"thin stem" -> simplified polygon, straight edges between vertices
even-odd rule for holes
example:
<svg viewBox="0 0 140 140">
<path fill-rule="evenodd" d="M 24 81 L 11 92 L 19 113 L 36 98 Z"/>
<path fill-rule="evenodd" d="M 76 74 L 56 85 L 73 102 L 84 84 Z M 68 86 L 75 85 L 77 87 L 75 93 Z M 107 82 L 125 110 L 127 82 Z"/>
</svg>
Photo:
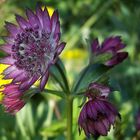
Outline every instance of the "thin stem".
<svg viewBox="0 0 140 140">
<path fill-rule="evenodd" d="M 73 140 L 72 135 L 72 124 L 73 120 L 72 122 L 73 110 L 73 99 L 71 95 L 70 94 L 67 98 L 67 102 L 66 100 L 67 104 L 67 140 Z"/>
<path fill-rule="evenodd" d="M 45 125 L 49 126 L 51 124 L 53 116 L 55 104 L 55 100 L 51 100 L 53 99 L 49 100 L 48 105 L 49 106 L 48 109 L 47 119 Z"/>
<path fill-rule="evenodd" d="M 61 114 L 59 109 L 57 105 L 55 105 L 54 110 L 56 116 L 58 120 L 61 120 Z"/>
</svg>

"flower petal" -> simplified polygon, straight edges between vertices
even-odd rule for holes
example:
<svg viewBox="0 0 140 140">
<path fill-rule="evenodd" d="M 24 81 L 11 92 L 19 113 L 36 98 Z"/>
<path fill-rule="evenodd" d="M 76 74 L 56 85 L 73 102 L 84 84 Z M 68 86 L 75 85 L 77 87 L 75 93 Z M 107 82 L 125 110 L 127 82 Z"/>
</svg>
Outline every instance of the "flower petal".
<svg viewBox="0 0 140 140">
<path fill-rule="evenodd" d="M 109 50 L 113 50 L 111 51 L 115 52 L 125 47 L 125 46 L 126 45 L 122 44 L 120 36 L 115 36 L 117 37 L 110 37 L 105 40 L 102 45 L 102 49 L 101 47 L 103 53 L 104 52 Z"/>
<path fill-rule="evenodd" d="M 37 6 L 36 10 L 36 14 L 39 20 L 40 24 L 40 25 L 43 29 L 43 12 L 41 8 L 42 7 Z"/>
<path fill-rule="evenodd" d="M 15 37 L 19 32 L 19 30 L 17 26 L 9 22 L 5 22 L 6 25 L 5 26 L 10 33 Z"/>
<path fill-rule="evenodd" d="M 8 65 L 13 64 L 14 64 L 15 60 L 10 56 L 0 59 L 0 63 L 5 64 L 10 64 Z"/>
<path fill-rule="evenodd" d="M 107 118 L 104 118 L 102 121 L 102 122 L 106 128 L 107 131 L 111 130 L 110 129 L 110 124 Z"/>
<path fill-rule="evenodd" d="M 0 50 L 1 50 L 7 53 L 7 54 L 11 54 L 12 50 L 11 49 L 11 45 L 6 44 L 1 46 L 0 45 Z"/>
<path fill-rule="evenodd" d="M 65 47 L 66 43 L 64 42 L 63 42 L 59 45 L 58 45 L 57 49 L 56 52 L 57 50 L 57 55 L 59 55 Z"/>
<path fill-rule="evenodd" d="M 13 65 L 11 66 L 10 66 L 3 71 L 3 74 L 6 75 L 12 72 L 13 70 L 14 72 L 17 68 Z"/>
<path fill-rule="evenodd" d="M 52 17 L 51 18 L 52 32 L 53 33 L 55 33 L 56 25 L 57 27 L 58 17 L 59 19 L 58 11 L 56 9 L 53 13 Z"/>
<path fill-rule="evenodd" d="M 51 27 L 50 18 L 47 8 L 46 10 L 46 6 L 43 12 L 43 18 L 42 16 L 43 20 L 43 26 L 46 32 L 49 33 L 51 32 Z"/>
<path fill-rule="evenodd" d="M 86 107 L 88 117 L 94 120 L 96 120 L 97 116 L 97 112 L 98 113 L 95 107 L 94 106 L 94 102 L 93 101 L 89 101 Z"/>
<path fill-rule="evenodd" d="M 20 89 L 23 90 L 27 90 L 31 87 L 30 86 L 34 84 L 39 77 L 38 76 L 34 76 L 32 77 L 28 80 L 22 83 L 21 82 Z"/>
<path fill-rule="evenodd" d="M 79 116 L 78 123 L 79 125 L 84 122 L 87 118 L 87 115 L 86 104 L 85 104 L 82 109 Z"/>
<path fill-rule="evenodd" d="M 113 58 L 105 63 L 107 66 L 112 66 L 116 65 L 120 63 L 128 57 L 128 53 L 126 52 L 121 52 L 117 53 L 114 57 L 113 55 Z"/>
<path fill-rule="evenodd" d="M 13 36 L 9 36 L 7 37 L 3 37 L 4 41 L 6 41 L 8 44 L 13 45 L 14 43 L 14 37 Z"/>
<path fill-rule="evenodd" d="M 41 92 L 43 90 L 48 80 L 49 76 L 49 72 L 47 71 L 43 77 L 42 77 L 40 82 L 40 86 Z"/>
<path fill-rule="evenodd" d="M 16 15 L 16 19 L 18 23 L 22 29 L 29 28 L 31 25 L 22 17 L 18 15 Z"/>
<path fill-rule="evenodd" d="M 10 74 L 5 75 L 4 79 L 12 79 L 16 77 L 21 75 L 22 73 L 22 71 L 18 70 L 16 70 L 9 73 Z"/>
<path fill-rule="evenodd" d="M 38 17 L 29 9 L 27 9 L 26 12 L 26 14 L 31 25 L 35 27 L 38 26 L 39 26 L 40 23 Z"/>
<path fill-rule="evenodd" d="M 24 81 L 29 79 L 25 72 L 23 72 L 20 76 L 16 76 L 12 81 L 12 83 L 16 83 L 20 82 L 23 83 Z"/>
<path fill-rule="evenodd" d="M 60 34 L 60 23 L 61 22 L 57 21 L 54 33 L 56 34 Z"/>
<path fill-rule="evenodd" d="M 93 53 L 96 53 L 99 46 L 99 42 L 97 38 L 93 40 L 91 44 L 91 49 Z"/>
<path fill-rule="evenodd" d="M 95 130 L 101 135 L 106 136 L 108 131 L 107 130 L 103 123 L 98 121 L 94 123 L 95 127 Z"/>
</svg>

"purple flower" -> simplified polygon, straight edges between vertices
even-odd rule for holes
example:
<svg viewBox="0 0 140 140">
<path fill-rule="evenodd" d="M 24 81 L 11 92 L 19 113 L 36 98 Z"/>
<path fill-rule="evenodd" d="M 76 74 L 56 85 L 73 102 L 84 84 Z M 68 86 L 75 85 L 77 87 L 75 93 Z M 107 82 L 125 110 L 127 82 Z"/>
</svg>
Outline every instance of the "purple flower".
<svg viewBox="0 0 140 140">
<path fill-rule="evenodd" d="M 78 120 L 79 130 L 80 134 L 82 129 L 83 129 L 87 137 L 91 137 L 89 136 L 92 135 L 95 137 L 97 137 L 101 135 L 105 137 L 110 129 L 111 125 L 114 125 L 115 121 L 117 116 L 120 117 L 120 115 L 115 107 L 109 102 L 108 102 L 106 98 L 110 92 L 110 88 L 101 84 L 96 83 L 92 83 L 89 87 L 88 91 L 86 93 L 87 98 L 88 96 L 88 100 L 84 105 L 80 113 L 79 119 Z"/>
<path fill-rule="evenodd" d="M 23 98 L 23 94 L 19 89 L 19 85 L 17 84 L 8 84 L 10 85 L 5 85 L 3 90 L 0 91 L 3 95 L 3 98 L 1 102 L 0 102 L 4 107 L 6 112 L 11 113 L 9 114 L 14 114 L 18 112 L 25 104 L 25 100 Z"/>
<path fill-rule="evenodd" d="M 139 110 L 136 117 L 136 130 L 139 131 L 140 131 L 140 110 Z"/>
<path fill-rule="evenodd" d="M 1 46 L 0 49 L 7 53 L 9 55 L 8 56 L 0 60 L 0 63 L 9 65 L 9 67 L 4 71 L 5 79 L 13 79 L 12 83 L 20 83 L 20 89 L 29 89 L 39 78 L 40 80 L 40 88 L 42 91 L 48 79 L 49 73 L 49 67 L 56 62 L 57 58 L 64 48 L 66 43 L 62 42 L 62 43 L 59 42 L 60 38 L 60 23 L 59 18 L 58 11 L 54 11 L 53 15 L 50 17 L 46 8 L 43 10 L 39 7 L 37 7 L 36 12 L 37 13 L 35 13 L 30 10 L 26 10 L 26 14 L 28 19 L 24 19 L 24 18 L 18 15 L 16 15 L 16 19 L 19 26 L 17 26 L 11 23 L 7 22 L 6 23 L 6 27 L 10 34 L 9 36 L 5 38 L 6 42 L 6 43 Z"/>
<path fill-rule="evenodd" d="M 93 55 L 97 57 L 97 56 L 101 56 L 106 54 L 110 57 L 105 63 L 105 65 L 109 66 L 113 66 L 118 64 L 122 62 L 123 60 L 127 58 L 128 54 L 127 52 L 121 52 L 122 49 L 125 48 L 125 44 L 124 44 L 119 36 L 115 36 L 117 37 L 110 37 L 105 40 L 101 45 L 99 44 L 98 39 L 93 40 L 93 42 L 91 44 L 91 48 Z M 111 54 L 111 58 L 110 56 Z"/>
</svg>

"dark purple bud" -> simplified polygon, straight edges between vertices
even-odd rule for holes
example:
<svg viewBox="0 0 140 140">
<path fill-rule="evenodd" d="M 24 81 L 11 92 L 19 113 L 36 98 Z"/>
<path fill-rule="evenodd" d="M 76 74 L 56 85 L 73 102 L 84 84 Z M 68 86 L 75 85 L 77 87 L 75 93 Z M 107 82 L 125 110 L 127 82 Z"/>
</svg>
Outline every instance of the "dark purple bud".
<svg viewBox="0 0 140 140">
<path fill-rule="evenodd" d="M 121 52 L 122 49 L 125 48 L 125 44 L 122 41 L 120 37 L 121 36 L 118 36 L 114 37 L 110 37 L 105 40 L 101 45 L 99 44 L 98 39 L 93 40 L 92 44 L 91 45 L 91 49 L 94 56 L 94 60 L 92 61 L 103 63 L 108 66 L 112 66 L 116 65 L 120 63 L 128 57 L 128 53 L 126 52 Z"/>
<path fill-rule="evenodd" d="M 92 135 L 95 137 L 97 137 L 101 135 L 104 136 L 106 136 L 111 127 L 111 125 L 114 125 L 117 117 L 121 118 L 120 117 L 120 115 L 115 107 L 109 102 L 108 102 L 106 97 L 107 97 L 110 92 L 110 88 L 101 84 L 97 83 L 91 83 L 89 87 L 87 92 L 86 93 L 87 98 L 88 96 L 88 100 L 83 107 L 80 113 L 78 121 L 79 129 L 80 134 L 82 129 L 83 129 L 85 133 L 86 136 L 89 137 Z"/>
</svg>

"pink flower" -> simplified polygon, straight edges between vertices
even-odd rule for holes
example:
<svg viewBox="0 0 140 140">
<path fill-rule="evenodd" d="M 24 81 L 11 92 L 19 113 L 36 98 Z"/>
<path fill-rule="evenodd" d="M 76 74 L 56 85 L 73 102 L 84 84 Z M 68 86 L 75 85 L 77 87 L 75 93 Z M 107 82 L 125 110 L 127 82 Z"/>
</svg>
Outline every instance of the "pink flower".
<svg viewBox="0 0 140 140">
<path fill-rule="evenodd" d="M 5 85 L 3 90 L 0 91 L 1 93 L 2 91 L 3 97 L 3 98 L 1 102 L 1 103 L 4 107 L 6 112 L 11 113 L 9 114 L 13 114 L 17 113 L 20 109 L 22 109 L 26 102 L 25 101 L 23 98 L 23 91 L 22 93 L 19 89 L 19 85 L 15 84 L 8 84 L 10 85 Z"/>
</svg>

